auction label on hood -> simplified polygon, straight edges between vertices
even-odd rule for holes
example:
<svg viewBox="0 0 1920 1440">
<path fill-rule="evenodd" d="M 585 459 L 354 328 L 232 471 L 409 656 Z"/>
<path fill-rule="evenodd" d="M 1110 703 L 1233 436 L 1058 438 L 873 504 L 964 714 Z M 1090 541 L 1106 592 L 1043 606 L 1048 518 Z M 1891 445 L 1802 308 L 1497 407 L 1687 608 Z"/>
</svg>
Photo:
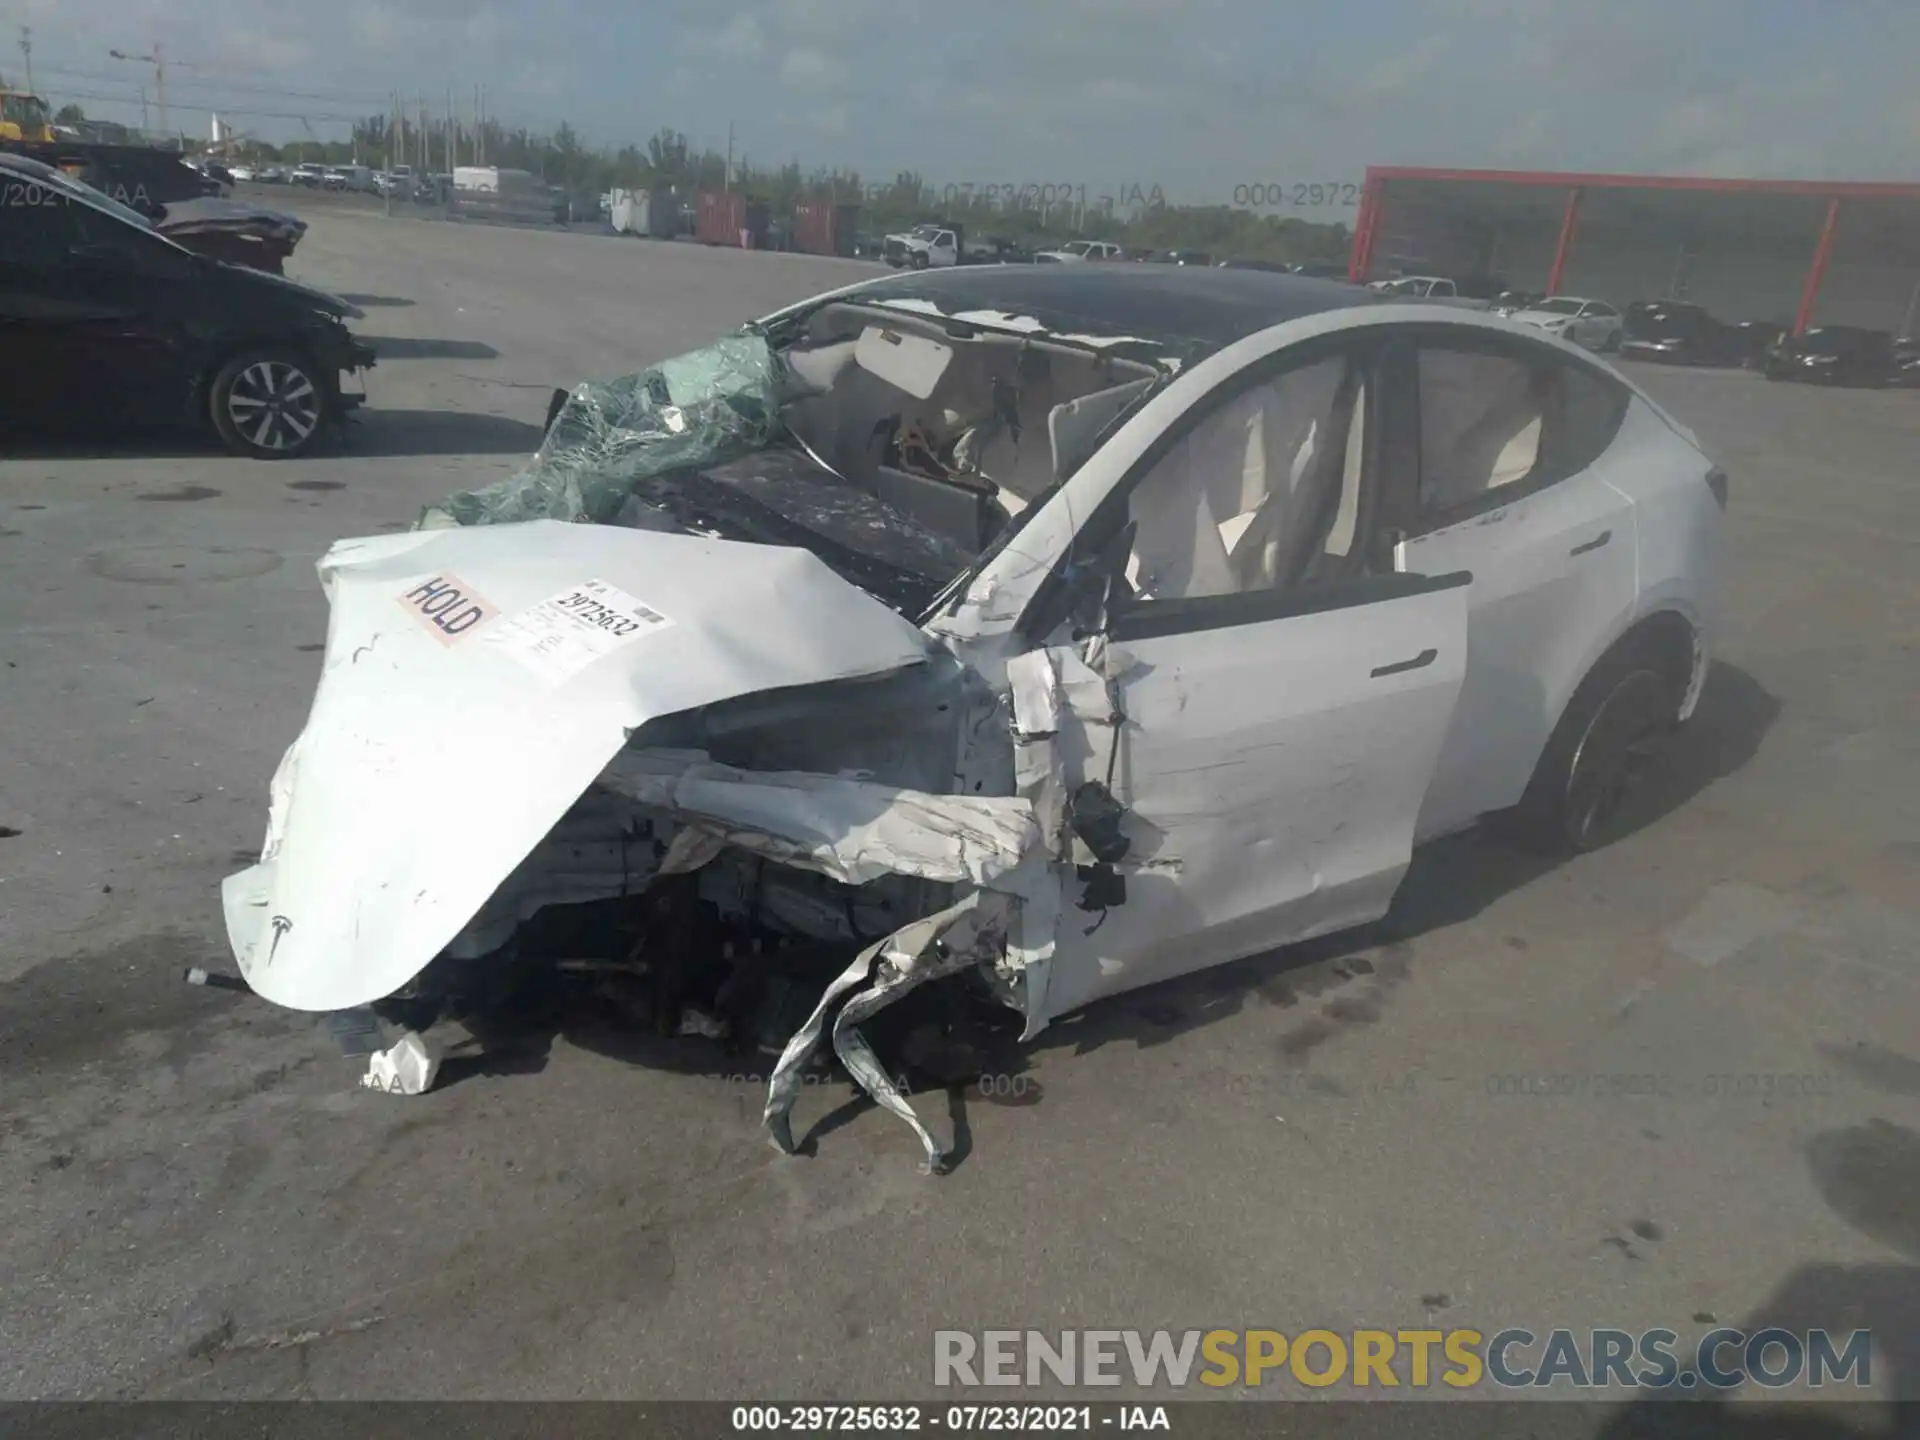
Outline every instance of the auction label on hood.
<svg viewBox="0 0 1920 1440">
<path fill-rule="evenodd" d="M 562 683 L 595 661 L 674 622 L 635 597 L 603 580 L 588 580 L 493 625 L 481 639 L 554 684 Z"/>
</svg>

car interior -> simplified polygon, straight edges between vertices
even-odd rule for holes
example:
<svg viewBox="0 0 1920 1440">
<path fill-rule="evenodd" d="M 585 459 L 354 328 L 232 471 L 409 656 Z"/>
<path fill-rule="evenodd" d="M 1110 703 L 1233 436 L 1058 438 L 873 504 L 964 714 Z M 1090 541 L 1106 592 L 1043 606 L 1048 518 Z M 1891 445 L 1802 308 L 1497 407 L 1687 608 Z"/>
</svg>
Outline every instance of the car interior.
<svg viewBox="0 0 1920 1440">
<path fill-rule="evenodd" d="M 1132 604 L 1256 594 L 1329 584 L 1392 571 L 1392 527 L 1434 528 L 1484 510 L 1496 496 L 1587 464 L 1583 438 L 1609 433 L 1619 399 L 1603 381 L 1544 353 L 1537 358 L 1434 338 L 1409 349 L 1395 340 L 1376 353 L 1353 349 L 1298 364 L 1226 398 L 1177 434 L 1133 484 L 1121 487 L 1124 507 L 1088 524 L 1089 542 L 1125 541 L 1123 602 Z M 1390 428 L 1378 403 L 1390 384 L 1417 396 L 1417 411 Z M 1387 382 L 1388 371 L 1404 368 L 1408 380 Z M 1377 482 L 1368 486 L 1369 456 Z"/>
<path fill-rule="evenodd" d="M 799 394 L 782 411 L 789 431 L 813 459 L 849 485 L 868 492 L 976 554 L 1036 497 L 1083 462 L 1101 431 L 1159 380 L 1161 372 L 1144 363 L 1012 334 L 984 333 L 958 340 L 945 323 L 896 312 L 832 303 L 809 318 L 803 335 L 784 354 Z"/>
</svg>

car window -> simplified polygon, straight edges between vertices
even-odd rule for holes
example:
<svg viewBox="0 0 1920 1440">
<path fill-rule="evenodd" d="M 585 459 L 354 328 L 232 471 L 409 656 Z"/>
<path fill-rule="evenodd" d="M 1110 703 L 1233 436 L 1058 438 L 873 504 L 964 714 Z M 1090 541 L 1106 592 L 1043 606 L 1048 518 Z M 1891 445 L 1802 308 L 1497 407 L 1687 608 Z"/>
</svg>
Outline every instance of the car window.
<svg viewBox="0 0 1920 1440">
<path fill-rule="evenodd" d="M 1597 371 L 1547 354 L 1432 342 L 1422 345 L 1418 359 L 1419 425 L 1419 508 L 1422 519 L 1445 524 L 1508 493 L 1517 493 L 1586 470 L 1611 442 L 1625 412 L 1626 392 Z"/>
<path fill-rule="evenodd" d="M 77 237 L 73 208 L 58 189 L 0 170 L 0 262 L 40 266 L 64 264 Z"/>
<path fill-rule="evenodd" d="M 1345 352 L 1289 369 L 1226 398 L 1194 423 L 1157 460 L 1129 495 L 1129 517 L 1136 529 L 1125 575 L 1138 600 L 1195 599 L 1286 588 L 1322 566 L 1320 556 L 1345 557 L 1354 544 L 1361 474 L 1356 447 L 1353 466 L 1346 463 L 1359 390 L 1357 368 Z"/>
<path fill-rule="evenodd" d="M 1612 307 L 1602 302 L 1592 302 L 1587 309 L 1590 315 L 1606 318 L 1614 318 L 1619 313 Z"/>
<path fill-rule="evenodd" d="M 1538 313 L 1576 315 L 1580 309 L 1581 301 L 1562 298 L 1541 300 L 1534 308 Z"/>
</svg>

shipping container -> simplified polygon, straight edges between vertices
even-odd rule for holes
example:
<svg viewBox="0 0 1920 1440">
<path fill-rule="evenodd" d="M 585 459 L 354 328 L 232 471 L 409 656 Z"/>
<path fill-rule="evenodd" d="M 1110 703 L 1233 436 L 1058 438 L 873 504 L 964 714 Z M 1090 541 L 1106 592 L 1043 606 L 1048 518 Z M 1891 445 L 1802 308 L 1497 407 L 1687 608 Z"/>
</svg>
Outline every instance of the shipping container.
<svg viewBox="0 0 1920 1440">
<path fill-rule="evenodd" d="M 858 218 L 858 205 L 824 202 L 803 202 L 795 206 L 793 232 L 795 248 L 806 253 L 852 258 L 854 252 L 854 241 Z"/>
<path fill-rule="evenodd" d="M 649 192 L 616 189 L 612 192 L 609 213 L 611 227 L 617 232 L 655 238 L 672 238 L 678 231 L 679 207 L 677 201 L 669 194 L 654 195 Z"/>
<path fill-rule="evenodd" d="M 749 202 L 742 193 L 705 191 L 698 194 L 696 236 L 702 243 L 743 248 L 763 248 L 769 227 L 769 209 L 763 202 Z"/>
</svg>

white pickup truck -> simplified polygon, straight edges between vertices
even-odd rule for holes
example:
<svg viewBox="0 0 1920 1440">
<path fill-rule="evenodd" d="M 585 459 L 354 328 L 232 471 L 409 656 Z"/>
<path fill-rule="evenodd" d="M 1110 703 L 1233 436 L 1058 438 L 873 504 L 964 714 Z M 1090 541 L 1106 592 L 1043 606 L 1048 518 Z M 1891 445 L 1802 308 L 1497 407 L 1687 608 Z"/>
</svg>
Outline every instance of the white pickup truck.
<svg viewBox="0 0 1920 1440">
<path fill-rule="evenodd" d="M 884 255 L 889 266 L 922 269 L 962 264 L 961 227 L 928 223 L 915 226 L 911 231 L 886 235 L 884 239 Z"/>
<path fill-rule="evenodd" d="M 1082 240 L 1069 242 L 1057 249 L 1039 252 L 1033 257 L 1037 263 L 1075 263 L 1120 260 L 1126 256 L 1122 247 L 1111 242 Z"/>
<path fill-rule="evenodd" d="M 1391 297 L 1486 311 L 1492 309 L 1493 301 L 1491 297 L 1484 298 L 1462 294 L 1456 281 L 1451 278 L 1435 276 L 1404 276 L 1398 278 L 1371 282 L 1369 288 Z"/>
</svg>

